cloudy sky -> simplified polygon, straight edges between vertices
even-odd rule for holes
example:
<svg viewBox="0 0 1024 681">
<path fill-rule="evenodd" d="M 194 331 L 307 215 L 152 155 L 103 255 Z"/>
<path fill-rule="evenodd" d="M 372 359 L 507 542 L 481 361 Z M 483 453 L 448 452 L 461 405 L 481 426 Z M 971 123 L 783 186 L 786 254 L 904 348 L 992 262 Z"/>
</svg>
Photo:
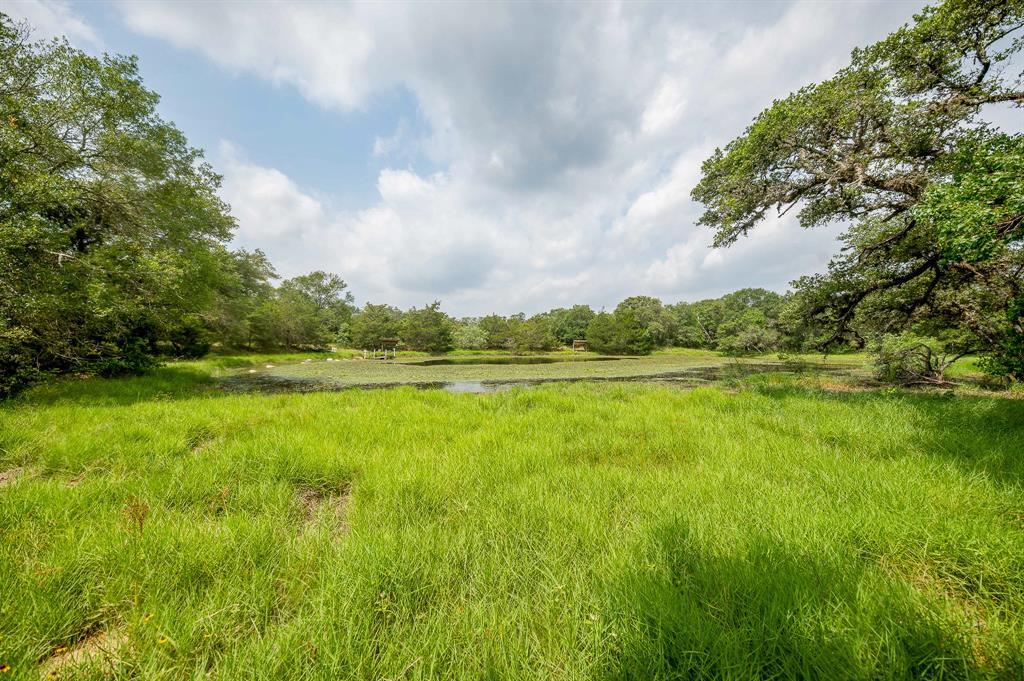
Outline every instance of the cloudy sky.
<svg viewBox="0 0 1024 681">
<path fill-rule="evenodd" d="M 606 3 L 443 2 L 340 4 L 167 2 L 91 3 L 3 0 L 3 10 L 31 22 L 40 37 L 63 33 L 82 50 L 137 54 L 145 83 L 162 95 L 161 112 L 201 147 L 224 178 L 223 193 L 239 223 L 236 245 L 265 250 L 284 277 L 323 268 L 347 279 L 359 302 L 387 302 L 405 307 L 440 299 L 454 315 L 530 312 L 577 303 L 610 308 L 627 295 L 649 294 L 670 302 L 714 296 L 748 285 L 783 290 L 794 277 L 821 270 L 835 251 L 837 229 L 802 231 L 790 217 L 768 221 L 749 238 L 726 250 L 710 249 L 711 231 L 694 225 L 702 209 L 688 198 L 707 153 L 738 135 L 761 109 L 800 86 L 827 77 L 846 62 L 851 48 L 875 41 L 910 19 L 922 2 L 881 1 Z"/>
</svg>

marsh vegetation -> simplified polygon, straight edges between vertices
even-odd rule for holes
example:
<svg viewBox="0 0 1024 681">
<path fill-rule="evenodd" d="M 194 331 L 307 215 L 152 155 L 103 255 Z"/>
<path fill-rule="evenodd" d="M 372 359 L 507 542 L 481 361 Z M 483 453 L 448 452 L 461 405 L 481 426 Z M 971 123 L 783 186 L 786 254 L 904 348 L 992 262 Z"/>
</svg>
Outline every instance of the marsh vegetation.
<svg viewBox="0 0 1024 681">
<path fill-rule="evenodd" d="M 218 386 L 229 391 L 296 392 L 410 386 L 447 389 L 459 392 L 488 392 L 512 386 L 526 386 L 554 382 L 603 381 L 631 381 L 692 386 L 757 374 L 779 373 L 784 374 L 842 375 L 854 382 L 870 384 L 870 372 L 865 368 L 863 355 L 826 357 L 820 356 L 737 358 L 701 351 L 667 351 L 644 357 L 614 357 L 568 352 L 522 355 L 490 353 L 426 358 L 414 355 L 385 360 L 364 359 L 358 355 L 343 360 L 321 355 L 295 361 L 251 366 L 223 371 Z"/>
</svg>

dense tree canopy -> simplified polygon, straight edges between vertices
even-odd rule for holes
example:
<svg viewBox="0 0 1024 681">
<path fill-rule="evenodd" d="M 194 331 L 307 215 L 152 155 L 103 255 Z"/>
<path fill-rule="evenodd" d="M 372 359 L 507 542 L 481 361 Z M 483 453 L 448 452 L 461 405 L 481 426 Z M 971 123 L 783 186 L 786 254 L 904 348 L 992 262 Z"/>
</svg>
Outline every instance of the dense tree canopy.
<svg viewBox="0 0 1024 681">
<path fill-rule="evenodd" d="M 445 352 L 453 348 L 453 321 L 440 308 L 440 302 L 436 301 L 420 309 L 412 308 L 402 316 L 399 333 L 400 340 L 407 349 L 433 352 Z"/>
<path fill-rule="evenodd" d="M 272 280 L 277 279 L 277 273 L 265 254 L 258 249 L 252 252 L 241 250 L 231 253 L 225 262 L 216 291 L 213 305 L 202 315 L 211 337 L 230 347 L 249 347 L 266 344 L 254 332 L 252 322 L 255 312 L 274 295 Z"/>
<path fill-rule="evenodd" d="M 143 87 L 134 58 L 114 56 L 94 58 L 70 47 L 66 41 L 32 42 L 28 30 L 0 14 L 0 273 L 0 351 L 4 393 L 16 388 L 40 371 L 97 371 L 110 374 L 149 366 L 161 343 L 166 343 L 184 324 L 195 325 L 201 312 L 211 303 L 219 282 L 233 222 L 216 192 L 220 179 L 178 130 L 155 114 L 157 95 Z"/>
<path fill-rule="evenodd" d="M 633 296 L 623 300 L 615 309 L 616 314 L 620 315 L 626 312 L 632 312 L 637 322 L 646 329 L 651 342 L 655 346 L 663 346 L 671 344 L 678 331 L 676 318 L 665 309 L 661 300 L 650 296 Z"/>
<path fill-rule="evenodd" d="M 524 320 L 519 320 L 512 326 L 512 349 L 519 351 L 541 351 L 554 349 L 559 343 L 553 332 L 553 324 L 549 314 L 538 314 Z"/>
<path fill-rule="evenodd" d="M 506 318 L 496 314 L 492 314 L 484 317 L 479 320 L 479 325 L 486 336 L 486 347 L 490 349 L 498 349 L 510 347 L 512 342 L 512 325 L 518 321 L 521 321 L 522 317 Z"/>
<path fill-rule="evenodd" d="M 474 320 L 464 320 L 457 325 L 453 334 L 453 342 L 456 348 L 476 350 L 487 348 L 488 339 L 487 335 L 483 328 Z"/>
<path fill-rule="evenodd" d="M 63 41 L 32 42 L 28 28 L 0 17 L 0 273 L 0 395 L 10 394 L 46 373 L 95 372 L 107 375 L 145 370 L 163 356 L 194 357 L 205 353 L 214 342 L 226 347 L 272 348 L 319 347 L 346 340 L 354 302 L 343 279 L 320 271 L 288 279 L 275 288 L 276 271 L 262 252 L 228 251 L 234 221 L 217 194 L 220 179 L 177 129 L 156 115 L 157 95 L 143 87 L 134 57 L 90 57 Z"/>
<path fill-rule="evenodd" d="M 301 275 L 284 281 L 281 286 L 282 291 L 292 291 L 300 297 L 308 301 L 312 306 L 325 334 L 332 340 L 344 339 L 354 310 L 354 295 L 348 291 L 346 282 L 337 275 L 318 270 L 305 275 Z"/>
<path fill-rule="evenodd" d="M 383 304 L 378 305 L 367 303 L 352 319 L 350 334 L 352 347 L 367 349 L 376 349 L 381 347 L 383 339 L 394 339 L 398 337 L 401 326 L 402 314 L 399 309 Z"/>
<path fill-rule="evenodd" d="M 675 318 L 675 344 L 680 346 L 721 350 L 730 354 L 753 354 L 782 349 L 801 349 L 801 342 L 797 338 L 784 335 L 780 319 L 786 300 L 781 294 L 763 289 L 748 288 L 731 293 L 716 299 L 707 299 L 691 303 L 681 302 L 666 308 Z"/>
<path fill-rule="evenodd" d="M 580 340 L 585 338 L 587 327 L 595 314 L 589 305 L 575 305 L 570 308 L 557 308 L 547 313 L 551 320 L 553 333 L 558 342 L 569 346 L 575 340 Z"/>
<path fill-rule="evenodd" d="M 842 253 L 831 262 L 828 272 L 797 281 L 797 300 L 820 327 L 817 343 L 863 342 L 863 336 L 911 331 L 933 335 L 941 328 L 961 352 L 981 351 L 993 357 L 993 363 L 1020 376 L 1019 360 L 1005 354 L 1018 345 L 1022 321 L 1011 312 L 1019 307 L 1024 273 L 1020 154 L 1021 136 L 1002 133 L 984 122 L 984 107 L 998 104 L 1020 106 L 1024 101 L 1024 86 L 1012 58 L 1021 51 L 1024 8 L 1023 0 L 949 0 L 922 12 L 913 23 L 871 47 L 853 52 L 851 64 L 827 81 L 801 89 L 762 112 L 744 134 L 708 158 L 693 196 L 707 207 L 700 223 L 716 229 L 715 245 L 727 246 L 749 232 L 774 208 L 783 214 L 795 208 L 801 225 L 812 227 L 835 221 L 849 223 Z"/>
<path fill-rule="evenodd" d="M 595 315 L 588 326 L 586 337 L 590 349 L 600 353 L 616 355 L 641 355 L 650 353 L 655 346 L 648 328 L 638 317 L 635 311 L 628 306 L 617 310 L 611 314 L 603 312 Z"/>
</svg>

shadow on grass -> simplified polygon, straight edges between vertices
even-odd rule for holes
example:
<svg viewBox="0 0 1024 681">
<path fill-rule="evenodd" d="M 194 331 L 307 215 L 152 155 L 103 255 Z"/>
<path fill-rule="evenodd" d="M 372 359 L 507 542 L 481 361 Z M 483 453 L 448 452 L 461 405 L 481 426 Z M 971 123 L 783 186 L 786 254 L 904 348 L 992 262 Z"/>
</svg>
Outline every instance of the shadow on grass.
<svg viewBox="0 0 1024 681">
<path fill-rule="evenodd" d="M 224 354 L 212 353 L 199 360 L 172 361 L 142 375 L 103 379 L 96 376 L 61 376 L 34 386 L 18 397 L 0 402 L 0 408 L 30 404 L 45 405 L 60 403 L 84 403 L 101 406 L 127 405 L 151 400 L 186 399 L 202 396 L 210 397 L 226 395 L 214 389 L 223 381 L 212 374 L 219 370 L 229 370 L 255 366 L 270 362 L 281 363 L 296 363 L 308 358 L 323 356 L 326 352 L 298 352 L 269 354 L 256 353 Z"/>
<path fill-rule="evenodd" d="M 1019 659 L 975 655 L 969 636 L 936 607 L 916 595 L 908 586 L 885 578 L 855 558 L 842 555 L 815 555 L 763 539 L 750 540 L 746 545 L 711 548 L 714 537 L 696 539 L 682 521 L 663 527 L 652 550 L 636 564 L 644 568 L 626 572 L 610 589 L 617 642 L 601 677 L 621 679 L 715 679 L 732 678 L 795 679 L 970 678 L 989 675 L 1010 678 L 1024 670 Z"/>
<path fill-rule="evenodd" d="M 223 396 L 215 389 L 216 381 L 208 372 L 196 367 L 170 365 L 157 368 L 145 375 L 105 379 L 94 377 L 81 378 L 67 377 L 35 386 L 16 398 L 0 403 L 0 407 L 16 407 L 26 405 L 51 405 L 60 403 L 85 404 L 92 406 L 123 406 L 147 401 L 195 398 L 199 396 Z"/>
<path fill-rule="evenodd" d="M 821 391 L 798 387 L 759 386 L 757 392 L 783 403 L 803 401 L 810 395 L 823 402 L 823 408 L 828 408 L 828 404 L 861 405 L 865 406 L 898 400 L 905 418 L 915 420 L 918 436 L 910 442 L 917 450 L 953 462 L 967 472 L 981 471 L 997 482 L 1015 485 L 1024 484 L 1024 400 L 970 395 L 952 395 L 902 392 L 891 394 L 879 391 L 857 392 L 841 392 Z M 892 457 L 898 453 L 882 454 Z"/>
</svg>

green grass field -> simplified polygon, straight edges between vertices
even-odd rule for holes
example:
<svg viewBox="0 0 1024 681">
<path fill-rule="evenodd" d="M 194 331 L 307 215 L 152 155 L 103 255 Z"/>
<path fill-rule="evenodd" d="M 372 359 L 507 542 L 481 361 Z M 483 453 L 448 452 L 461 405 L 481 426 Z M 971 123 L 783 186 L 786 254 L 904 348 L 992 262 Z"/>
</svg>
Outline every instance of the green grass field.
<svg viewBox="0 0 1024 681">
<path fill-rule="evenodd" d="M 505 679 L 1024 678 L 1024 399 L 892 392 L 826 392 L 771 375 L 717 387 L 681 390 L 639 383 L 557 383 L 481 396 L 411 388 L 300 394 L 234 394 L 215 389 L 214 376 L 266 357 L 172 365 L 140 379 L 68 381 L 41 387 L 0 408 L 0 668 L 9 678 L 322 679 L 501 678 Z"/>
</svg>

